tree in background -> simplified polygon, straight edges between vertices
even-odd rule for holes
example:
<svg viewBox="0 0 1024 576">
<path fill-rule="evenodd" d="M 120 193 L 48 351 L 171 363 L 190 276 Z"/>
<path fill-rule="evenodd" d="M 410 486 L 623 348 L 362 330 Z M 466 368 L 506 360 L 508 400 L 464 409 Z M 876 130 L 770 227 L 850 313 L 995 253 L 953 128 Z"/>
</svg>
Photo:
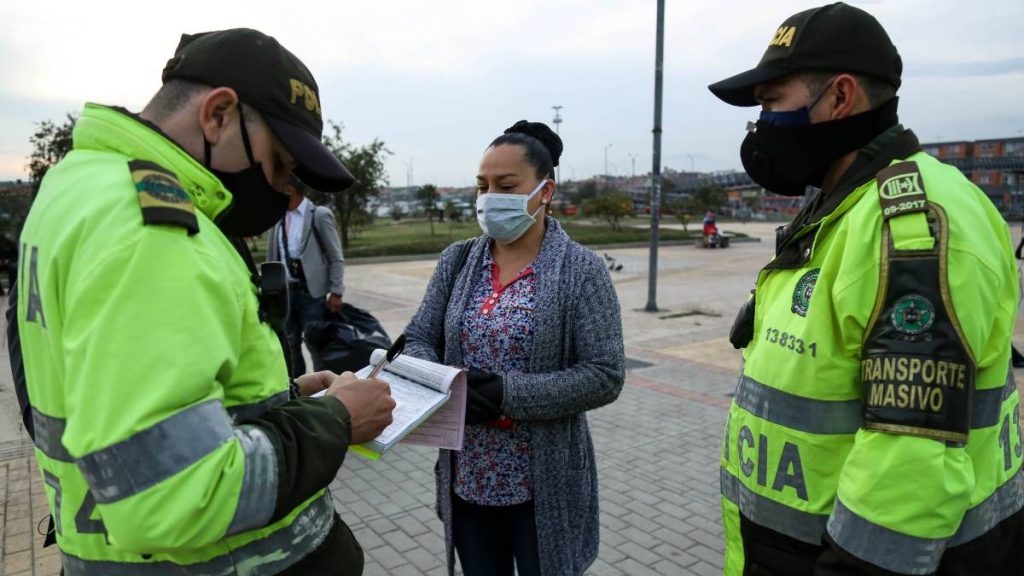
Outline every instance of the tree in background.
<svg viewBox="0 0 1024 576">
<path fill-rule="evenodd" d="M 389 211 L 389 215 L 395 222 L 400 221 L 405 214 L 403 209 L 401 205 L 395 202 L 390 205 Z"/>
<path fill-rule="evenodd" d="M 326 132 L 323 141 L 328 150 L 338 158 L 355 178 L 355 183 L 346 191 L 333 195 L 334 208 L 339 226 L 343 248 L 349 248 L 349 233 L 355 221 L 357 227 L 360 220 L 370 217 L 367 207 L 371 199 L 379 196 L 381 188 L 387 184 L 387 177 L 384 165 L 385 157 L 391 153 L 382 141 L 375 139 L 369 144 L 358 147 L 344 141 L 342 137 L 343 125 L 328 119 Z"/>
<path fill-rule="evenodd" d="M 595 179 L 591 179 L 577 185 L 573 191 L 569 194 L 569 198 L 572 204 L 578 206 L 582 207 L 586 200 L 596 197 L 599 191 Z"/>
<path fill-rule="evenodd" d="M 49 120 L 45 120 L 36 124 L 37 128 L 34 134 L 30 138 L 30 143 L 32 147 L 28 166 L 30 179 L 35 191 L 48 170 L 62 159 L 72 148 L 72 132 L 78 116 L 68 112 L 64 121 L 59 123 Z"/>
<path fill-rule="evenodd" d="M 19 236 L 35 195 L 36 187 L 29 184 L 22 184 L 20 182 L 14 186 L 0 189 L 0 236 L 15 242 Z M 5 259 L 0 254 L 0 260 Z"/>
<path fill-rule="evenodd" d="M 688 231 L 688 225 L 691 220 L 695 208 L 692 198 L 684 196 L 668 203 L 667 207 L 671 212 L 681 223 L 684 231 Z"/>
<path fill-rule="evenodd" d="M 71 113 L 67 113 L 64 120 L 60 122 L 46 120 L 36 123 L 36 129 L 29 139 L 32 149 L 28 159 L 29 183 L 23 184 L 19 181 L 15 186 L 0 190 L 0 236 L 13 241 L 18 238 L 41 181 L 49 169 L 58 163 L 72 148 L 72 133 L 77 117 Z"/>
<path fill-rule="evenodd" d="M 449 198 L 444 205 L 444 215 L 448 222 L 448 239 L 451 240 L 453 228 L 456 222 L 461 222 L 461 214 L 454 201 Z"/>
<path fill-rule="evenodd" d="M 373 223 L 374 219 L 371 211 L 366 209 L 361 209 L 352 214 L 349 227 L 351 236 L 353 237 L 358 237 L 359 233 L 362 232 L 365 227 Z"/>
<path fill-rule="evenodd" d="M 603 218 L 609 223 L 614 231 L 621 230 L 620 221 L 621 219 L 635 214 L 635 208 L 631 196 L 615 188 L 611 188 L 598 195 L 584 201 L 583 210 L 586 216 Z"/>
<path fill-rule="evenodd" d="M 428 218 L 430 225 L 431 236 L 434 236 L 433 217 L 436 211 L 436 202 L 440 199 L 440 195 L 435 185 L 431 184 L 424 184 L 417 192 L 417 196 Z"/>
<path fill-rule="evenodd" d="M 727 199 L 727 191 L 720 185 L 710 185 L 700 187 L 693 195 L 693 200 L 695 207 L 702 211 L 713 211 L 717 212 Z"/>
<path fill-rule="evenodd" d="M 667 195 L 676 194 L 678 190 L 678 186 L 676 182 L 662 175 L 661 180 L 661 194 L 664 199 Z"/>
</svg>

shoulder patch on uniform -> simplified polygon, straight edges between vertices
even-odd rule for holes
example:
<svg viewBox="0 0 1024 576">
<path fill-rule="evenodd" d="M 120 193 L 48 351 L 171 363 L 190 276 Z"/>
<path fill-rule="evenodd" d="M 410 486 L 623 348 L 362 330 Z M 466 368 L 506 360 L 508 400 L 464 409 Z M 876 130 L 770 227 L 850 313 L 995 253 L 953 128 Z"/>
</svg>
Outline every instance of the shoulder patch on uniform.
<svg viewBox="0 0 1024 576">
<path fill-rule="evenodd" d="M 876 174 L 878 192 L 884 220 L 902 214 L 916 212 L 926 212 L 928 203 L 922 178 L 916 162 L 906 161 L 888 166 Z"/>
<path fill-rule="evenodd" d="M 793 293 L 791 311 L 799 316 L 806 317 L 810 305 L 810 301 L 820 273 L 820 268 L 816 268 L 805 273 L 798 281 Z"/>
<path fill-rule="evenodd" d="M 161 224 L 172 225 L 185 228 L 191 236 L 200 230 L 191 198 L 185 191 L 177 179 L 176 175 L 155 163 L 143 160 L 131 160 L 128 164 L 142 211 L 143 221 L 146 225 Z"/>
</svg>

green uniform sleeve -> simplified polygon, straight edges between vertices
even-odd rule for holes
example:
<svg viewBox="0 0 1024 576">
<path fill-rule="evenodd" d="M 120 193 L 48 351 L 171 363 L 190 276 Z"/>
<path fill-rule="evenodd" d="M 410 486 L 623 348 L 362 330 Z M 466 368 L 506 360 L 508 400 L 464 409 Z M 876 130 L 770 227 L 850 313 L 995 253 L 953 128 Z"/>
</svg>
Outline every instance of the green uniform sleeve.
<svg viewBox="0 0 1024 576">
<path fill-rule="evenodd" d="M 100 254 L 91 261 L 75 257 L 59 309 L 64 321 L 61 340 L 66 361 L 65 396 L 67 423 L 63 441 L 89 485 L 95 507 L 89 521 L 104 531 L 112 547 L 143 553 L 201 547 L 222 540 L 225 536 L 264 526 L 300 495 L 310 493 L 309 481 L 326 485 L 321 471 L 305 484 L 291 480 L 283 487 L 281 478 L 299 478 L 311 447 L 340 448 L 325 456 L 325 465 L 340 464 L 348 434 L 346 415 L 329 401 L 291 403 L 265 413 L 261 421 L 233 424 L 224 407 L 224 386 L 236 379 L 245 339 L 243 298 L 252 298 L 246 278 L 230 274 L 231 267 L 191 241 L 183 229 L 148 225 L 131 241 Z M 334 428 L 333 444 L 321 441 Z M 292 488 L 300 490 L 297 495 L 281 495 Z M 322 439 L 307 445 L 310 435 Z"/>
<path fill-rule="evenodd" d="M 841 470 L 834 509 L 828 521 L 828 543 L 835 548 L 821 557 L 819 569 L 822 574 L 856 573 L 856 565 L 871 566 L 880 573 L 929 574 L 937 572 L 945 549 L 968 537 L 958 532 L 968 510 L 985 500 L 1019 464 L 1008 459 L 1004 470 L 977 478 L 975 470 L 1003 468 L 995 436 L 1003 414 L 1016 410 L 1015 394 L 1007 393 L 1009 338 L 1017 287 L 1008 284 L 1006 270 L 988 268 L 985 260 L 951 246 L 948 258 L 948 275 L 932 288 L 928 274 L 903 278 L 893 271 L 886 304 L 863 344 L 862 379 L 866 419 Z M 909 297 L 920 307 L 913 317 L 907 310 Z M 899 271 L 904 264 L 889 262 L 890 269 Z M 898 296 L 910 290 L 911 296 Z"/>
<path fill-rule="evenodd" d="M 331 482 L 342 464 L 351 438 L 351 418 L 345 406 L 334 397 L 326 396 L 322 398 L 297 399 L 270 410 L 251 422 L 265 429 L 275 449 L 278 463 L 277 501 L 270 522 L 274 522 L 286 516 L 295 508 Z"/>
</svg>

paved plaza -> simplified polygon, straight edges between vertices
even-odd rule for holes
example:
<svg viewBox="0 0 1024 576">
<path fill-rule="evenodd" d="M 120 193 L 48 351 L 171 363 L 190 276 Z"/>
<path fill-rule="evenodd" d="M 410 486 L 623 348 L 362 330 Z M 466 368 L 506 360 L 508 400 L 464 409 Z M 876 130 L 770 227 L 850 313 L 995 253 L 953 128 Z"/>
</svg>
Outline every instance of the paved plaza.
<svg viewBox="0 0 1024 576">
<path fill-rule="evenodd" d="M 625 386 L 617 402 L 588 414 L 597 450 L 602 525 L 600 555 L 590 575 L 721 575 L 724 538 L 719 520 L 718 462 L 724 420 L 739 369 L 739 353 L 731 348 L 726 338 L 736 310 L 752 287 L 757 272 L 772 256 L 774 243 L 773 224 L 725 224 L 724 229 L 750 234 L 762 242 L 735 243 L 726 250 L 702 250 L 690 245 L 665 246 L 659 252 L 658 313 L 646 313 L 648 254 L 647 248 L 596 249 L 622 264 L 622 270 L 612 273 L 621 303 L 628 370 Z M 445 573 L 443 532 L 434 510 L 433 450 L 401 445 L 376 463 L 350 454 L 331 488 L 337 507 L 366 550 L 366 575 L 440 575 Z M 57 575 L 60 565 L 55 546 L 43 551 L 36 527 L 48 514 L 38 472 L 20 422 L 4 345 L 0 354 L 0 547 L 0 576 Z M 369 264 L 350 263 L 346 271 L 347 301 L 374 312 L 393 337 L 399 334 L 416 309 L 435 263 L 433 259 Z M 1018 383 L 1024 382 L 1024 372 L 1018 371 Z M 1018 318 L 1018 335 L 1024 326 Z"/>
</svg>

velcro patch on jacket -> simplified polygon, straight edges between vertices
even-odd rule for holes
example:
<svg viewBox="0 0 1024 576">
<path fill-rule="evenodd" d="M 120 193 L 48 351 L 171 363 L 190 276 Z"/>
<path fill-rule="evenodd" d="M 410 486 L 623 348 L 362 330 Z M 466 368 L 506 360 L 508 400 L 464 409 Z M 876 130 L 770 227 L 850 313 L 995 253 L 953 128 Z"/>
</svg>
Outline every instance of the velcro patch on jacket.
<svg viewBox="0 0 1024 576">
<path fill-rule="evenodd" d="M 901 214 L 926 211 L 928 204 L 922 177 L 916 162 L 908 161 L 894 164 L 878 172 L 876 176 L 877 185 L 883 218 L 887 219 Z"/>
<path fill-rule="evenodd" d="M 128 162 L 131 175 L 138 195 L 143 217 L 143 222 L 147 225 L 172 225 L 185 228 L 191 236 L 200 230 L 191 197 L 187 194 L 177 179 L 176 175 L 153 162 L 142 160 L 133 160 Z"/>
<path fill-rule="evenodd" d="M 891 434 L 908 435 L 955 443 L 966 442 L 970 433 L 976 374 L 976 364 L 953 305 L 946 272 L 948 253 L 947 235 L 948 223 L 940 204 L 931 204 L 938 250 L 900 252 L 889 241 L 889 227 L 899 221 L 888 223 L 883 231 L 883 246 L 889 245 L 889 249 L 883 251 L 880 265 L 879 294 L 862 347 L 861 362 L 861 379 L 864 395 L 864 428 Z"/>
</svg>

